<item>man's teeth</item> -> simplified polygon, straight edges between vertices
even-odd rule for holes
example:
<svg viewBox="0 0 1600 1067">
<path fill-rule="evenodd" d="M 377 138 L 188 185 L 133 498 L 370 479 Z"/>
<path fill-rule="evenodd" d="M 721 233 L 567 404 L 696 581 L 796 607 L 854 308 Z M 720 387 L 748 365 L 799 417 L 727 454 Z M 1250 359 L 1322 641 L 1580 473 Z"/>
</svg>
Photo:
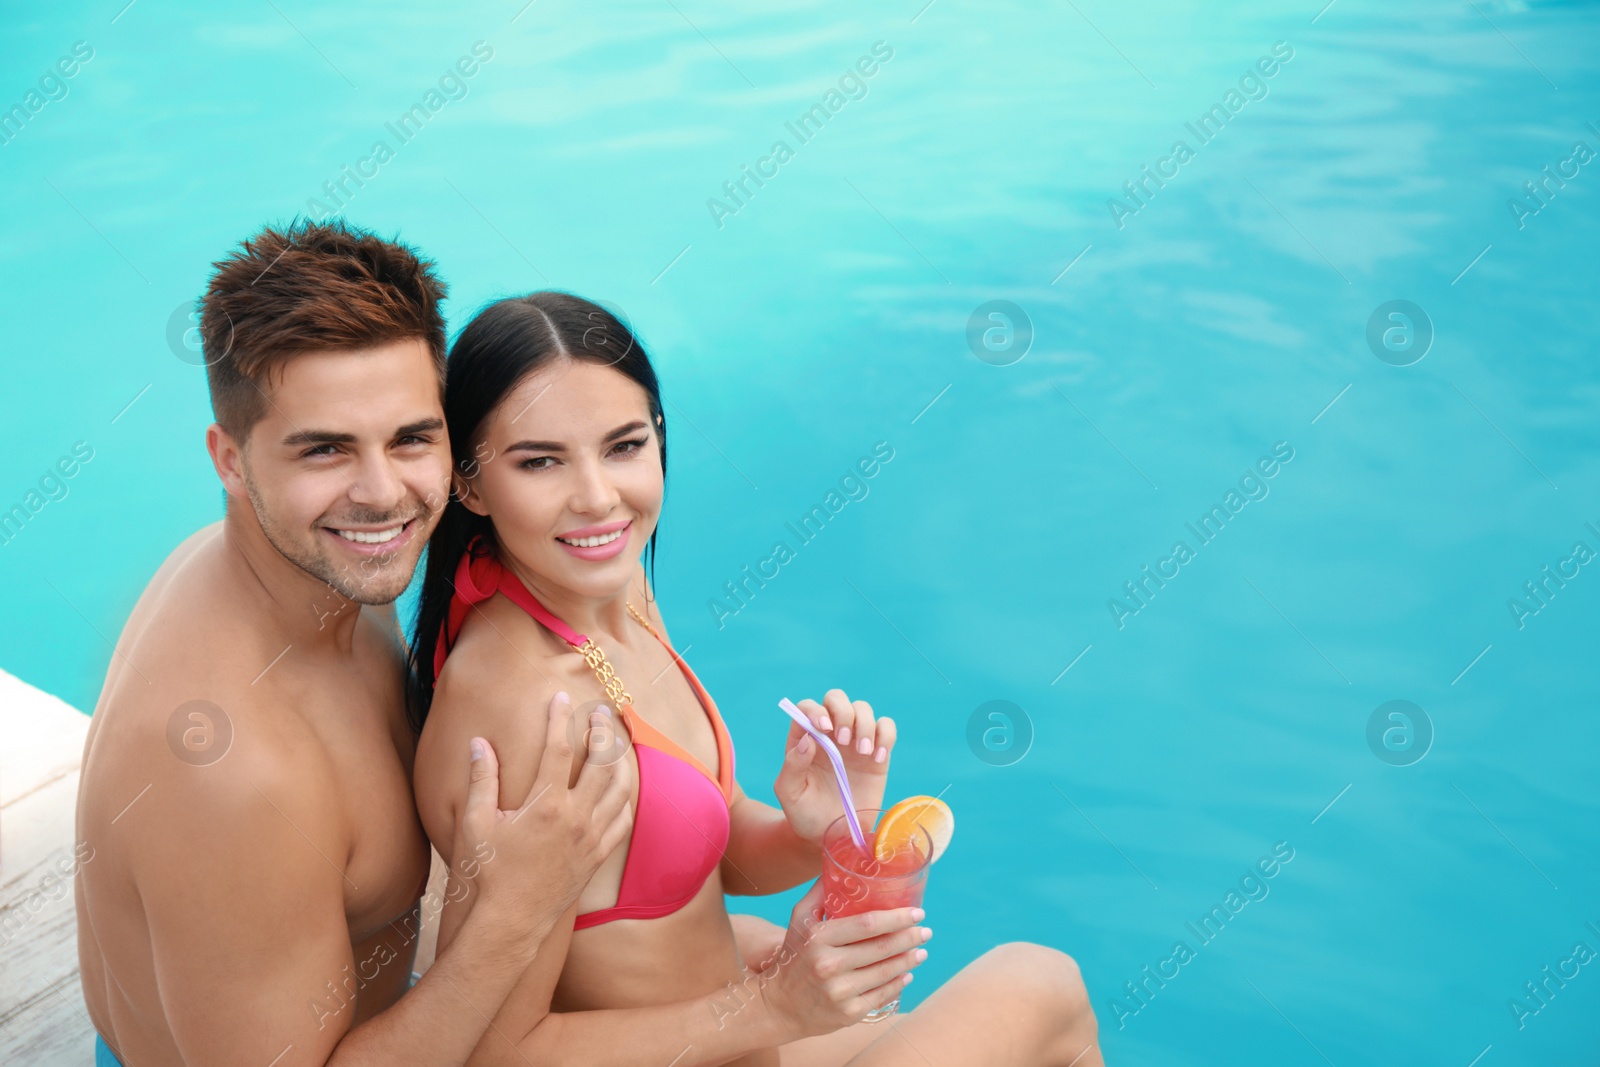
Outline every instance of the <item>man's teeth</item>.
<svg viewBox="0 0 1600 1067">
<path fill-rule="evenodd" d="M 607 534 L 575 539 L 558 537 L 557 539 L 576 547 L 595 547 L 613 542 L 621 536 L 624 531 L 620 529 Z"/>
<path fill-rule="evenodd" d="M 347 540 L 360 543 L 381 544 L 392 540 L 402 532 L 404 524 L 384 530 L 376 531 L 356 531 L 340 529 L 336 531 L 339 535 Z"/>
</svg>

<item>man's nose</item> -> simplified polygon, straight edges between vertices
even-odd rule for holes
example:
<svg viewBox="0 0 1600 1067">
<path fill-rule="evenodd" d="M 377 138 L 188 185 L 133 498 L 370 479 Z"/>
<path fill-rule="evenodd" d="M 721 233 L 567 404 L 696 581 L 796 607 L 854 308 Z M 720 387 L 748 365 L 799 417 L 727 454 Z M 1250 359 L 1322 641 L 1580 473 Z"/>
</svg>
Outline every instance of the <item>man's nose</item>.
<svg viewBox="0 0 1600 1067">
<path fill-rule="evenodd" d="M 397 507 L 405 497 L 406 490 L 391 458 L 386 454 L 363 456 L 356 468 L 348 496 L 354 502 L 376 511 L 387 512 Z"/>
</svg>

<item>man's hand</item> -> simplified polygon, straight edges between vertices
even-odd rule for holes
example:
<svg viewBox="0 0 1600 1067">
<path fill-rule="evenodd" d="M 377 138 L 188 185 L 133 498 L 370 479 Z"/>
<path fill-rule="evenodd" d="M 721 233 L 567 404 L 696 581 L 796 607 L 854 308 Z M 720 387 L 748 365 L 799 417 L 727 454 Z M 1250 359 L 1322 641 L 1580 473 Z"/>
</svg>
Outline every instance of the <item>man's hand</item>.
<svg viewBox="0 0 1600 1067">
<path fill-rule="evenodd" d="M 895 723 L 888 717 L 876 718 L 869 703 L 850 700 L 841 689 L 828 690 L 821 705 L 807 698 L 796 705 L 821 732 L 835 735 L 856 804 L 861 809 L 881 807 L 896 733 Z M 820 846 L 824 832 L 833 820 L 843 815 L 843 807 L 831 762 L 798 723 L 791 723 L 787 743 L 787 754 L 773 788 L 794 833 L 803 840 Z"/>
<path fill-rule="evenodd" d="M 610 757 L 605 746 L 586 745 L 587 756 L 575 785 L 568 789 L 574 755 L 571 737 L 572 704 L 566 693 L 557 693 L 551 701 L 546 739 L 536 778 L 523 804 L 514 810 L 499 808 L 499 764 L 492 746 L 482 737 L 472 737 L 470 778 L 467 799 L 461 815 L 452 874 L 475 882 L 485 900 L 518 920 L 511 928 L 540 939 L 578 897 L 600 865 L 627 834 L 632 825 L 631 790 L 632 769 L 627 760 Z M 603 712 L 591 713 L 589 729 L 610 727 Z"/>
</svg>

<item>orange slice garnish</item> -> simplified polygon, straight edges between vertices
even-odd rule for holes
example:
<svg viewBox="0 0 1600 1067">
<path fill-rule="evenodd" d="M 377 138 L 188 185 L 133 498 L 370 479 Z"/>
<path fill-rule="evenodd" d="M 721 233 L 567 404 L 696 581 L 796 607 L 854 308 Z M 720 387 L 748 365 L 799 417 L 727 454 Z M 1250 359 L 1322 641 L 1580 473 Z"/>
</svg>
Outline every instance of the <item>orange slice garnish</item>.
<svg viewBox="0 0 1600 1067">
<path fill-rule="evenodd" d="M 949 844 L 953 835 L 954 817 L 950 808 L 936 797 L 916 796 L 898 802 L 881 816 L 874 835 L 874 854 L 879 861 L 886 861 L 919 839 L 918 830 L 925 831 L 932 843 L 933 852 L 929 862 L 936 861 Z"/>
</svg>

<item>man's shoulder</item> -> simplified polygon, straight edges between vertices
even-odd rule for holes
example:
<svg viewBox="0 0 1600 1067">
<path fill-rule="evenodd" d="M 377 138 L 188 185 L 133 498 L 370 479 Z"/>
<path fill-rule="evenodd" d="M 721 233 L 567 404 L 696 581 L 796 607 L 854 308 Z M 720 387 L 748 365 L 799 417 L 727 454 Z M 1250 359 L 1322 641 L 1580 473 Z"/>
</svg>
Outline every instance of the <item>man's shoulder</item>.
<svg viewBox="0 0 1600 1067">
<path fill-rule="evenodd" d="M 85 755 L 82 800 L 94 817 L 106 806 L 117 808 L 139 792 L 138 806 L 167 810 L 166 816 L 181 822 L 203 817 L 215 823 L 231 812 L 259 808 L 260 791 L 279 783 L 297 798 L 327 799 L 321 783 L 328 762 L 303 719 L 284 707 L 283 694 L 271 686 L 270 672 L 290 650 L 256 620 L 237 570 L 228 564 L 221 522 L 200 529 L 177 545 L 155 573 L 124 625 L 97 707 Z M 119 830 L 134 818 L 132 809 L 117 818 Z"/>
<path fill-rule="evenodd" d="M 220 521 L 201 529 L 181 542 L 158 568 L 132 610 L 122 630 L 101 702 L 114 708 L 128 702 L 170 698 L 218 700 L 217 692 L 238 693 L 238 699 L 248 701 L 265 695 L 251 688 L 285 648 L 275 628 L 263 625 L 257 609 L 261 592 L 247 571 L 231 559 Z"/>
<path fill-rule="evenodd" d="M 90 741 L 84 771 L 86 788 L 135 776 L 175 804 L 175 813 L 194 810 L 190 805 L 201 805 L 210 814 L 227 812 L 242 804 L 249 806 L 262 790 L 282 790 L 296 804 L 325 802 L 331 771 L 318 738 L 298 715 L 286 713 L 278 696 L 266 688 L 254 687 L 234 671 L 197 659 L 184 673 L 157 673 L 142 683 L 130 683 L 97 711 L 98 727 Z"/>
<path fill-rule="evenodd" d="M 264 702 L 238 687 L 156 685 L 148 693 L 118 706 L 119 716 L 93 740 L 79 790 L 79 833 L 105 860 L 100 869 L 110 885 L 132 886 L 148 907 L 177 907 L 196 894 L 195 877 L 202 870 L 215 885 L 200 895 L 209 899 L 217 893 L 245 905 L 264 892 L 287 892 L 286 878 L 320 878 L 327 856 L 338 862 L 348 849 L 349 825 L 329 759 L 306 728 L 296 729 L 297 715 L 273 715 Z"/>
<path fill-rule="evenodd" d="M 145 655 L 157 655 L 170 648 L 197 661 L 206 659 L 207 647 L 232 644 L 239 633 L 249 628 L 248 613 L 238 609 L 241 591 L 235 570 L 228 565 L 222 522 L 202 527 L 179 543 L 160 564 L 136 602 L 124 626 L 120 645 L 145 648 Z M 125 649 L 131 659 L 132 647 Z"/>
<path fill-rule="evenodd" d="M 168 554 L 158 567 L 149 584 L 149 588 L 156 588 L 176 579 L 185 578 L 192 583 L 198 576 L 184 573 L 197 563 L 203 568 L 210 560 L 218 555 L 216 549 L 220 548 L 224 539 L 224 520 L 219 520 L 201 527 L 181 540 Z"/>
</svg>

